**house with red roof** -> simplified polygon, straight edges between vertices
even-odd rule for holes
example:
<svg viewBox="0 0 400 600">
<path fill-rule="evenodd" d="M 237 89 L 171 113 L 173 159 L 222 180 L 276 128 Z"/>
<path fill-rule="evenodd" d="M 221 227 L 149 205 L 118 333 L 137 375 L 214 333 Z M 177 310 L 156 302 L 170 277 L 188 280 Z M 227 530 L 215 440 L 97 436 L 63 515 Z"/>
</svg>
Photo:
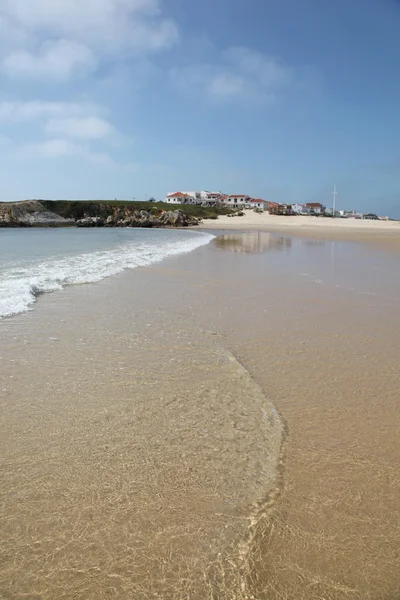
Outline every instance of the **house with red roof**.
<svg viewBox="0 0 400 600">
<path fill-rule="evenodd" d="M 165 199 L 165 202 L 171 204 L 197 204 L 196 197 L 184 192 L 175 192 L 167 195 Z"/>
<path fill-rule="evenodd" d="M 270 206 L 275 204 L 259 198 L 252 198 L 246 194 L 234 194 L 226 195 L 221 192 L 199 191 L 181 191 L 168 194 L 164 201 L 169 204 L 188 204 L 209 205 L 213 206 L 217 205 L 239 210 L 248 209 L 254 209 L 268 211 Z"/>
<path fill-rule="evenodd" d="M 181 191 L 168 194 L 165 199 L 165 202 L 171 204 L 187 204 L 210 205 L 216 205 L 220 200 L 221 195 L 222 197 L 222 192 L 198 191 Z"/>
</svg>

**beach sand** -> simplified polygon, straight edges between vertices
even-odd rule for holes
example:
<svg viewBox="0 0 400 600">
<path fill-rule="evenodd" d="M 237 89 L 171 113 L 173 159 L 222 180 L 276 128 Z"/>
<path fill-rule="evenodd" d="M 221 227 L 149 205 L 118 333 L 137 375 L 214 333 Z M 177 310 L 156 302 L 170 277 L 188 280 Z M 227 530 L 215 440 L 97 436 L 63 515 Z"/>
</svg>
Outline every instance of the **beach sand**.
<svg viewBox="0 0 400 600">
<path fill-rule="evenodd" d="M 193 322 L 191 315 L 162 304 L 161 294 L 164 283 L 155 271 L 140 270 L 93 285 L 70 287 L 64 293 L 43 296 L 34 312 L 1 322 L 0 382 L 1 402 L 0 440 L 1 470 L 0 598 L 94 598 L 185 598 L 240 597 L 248 571 L 249 529 L 256 522 L 276 485 L 283 431 L 281 419 L 260 388 L 221 341 L 219 335 Z"/>
<path fill-rule="evenodd" d="M 245 210 L 243 216 L 239 217 L 219 216 L 216 220 L 206 219 L 200 224 L 199 228 L 214 230 L 226 230 L 277 231 L 297 236 L 336 240 L 342 240 L 373 243 L 399 249 L 400 245 L 400 221 L 390 221 L 313 217 L 309 216 L 283 216 L 271 215 L 267 212 L 257 213 L 251 210 Z"/>
<path fill-rule="evenodd" d="M 32 313 L 0 322 L 1 358 L 1 494 L 0 595 L 5 598 L 121 598 L 303 600 L 393 600 L 400 595 L 400 519 L 399 302 L 398 253 L 368 244 L 352 244 L 263 232 L 231 233 L 198 250 L 91 285 L 71 287 L 64 292 L 43 296 Z M 243 229 L 244 220 L 231 220 Z"/>
</svg>

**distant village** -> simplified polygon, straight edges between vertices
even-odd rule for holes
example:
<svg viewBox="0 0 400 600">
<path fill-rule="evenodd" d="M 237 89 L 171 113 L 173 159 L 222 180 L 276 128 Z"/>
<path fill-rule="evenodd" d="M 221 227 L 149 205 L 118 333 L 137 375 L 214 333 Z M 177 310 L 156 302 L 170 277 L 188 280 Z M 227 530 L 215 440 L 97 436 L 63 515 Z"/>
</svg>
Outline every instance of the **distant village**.
<svg viewBox="0 0 400 600">
<path fill-rule="evenodd" d="M 234 194 L 228 195 L 220 192 L 200 191 L 180 191 L 167 194 L 164 201 L 169 204 L 181 205 L 186 204 L 208 206 L 221 206 L 238 210 L 254 210 L 257 212 L 267 212 L 274 215 L 282 215 L 286 216 L 295 215 L 323 216 L 328 217 L 353 218 L 358 219 L 388 220 L 388 217 L 381 217 L 375 214 L 369 213 L 365 214 L 357 212 L 353 210 L 335 210 L 320 203 L 315 202 L 311 202 L 303 204 L 297 203 L 291 204 L 279 203 L 258 198 L 253 198 L 246 194 Z"/>
</svg>

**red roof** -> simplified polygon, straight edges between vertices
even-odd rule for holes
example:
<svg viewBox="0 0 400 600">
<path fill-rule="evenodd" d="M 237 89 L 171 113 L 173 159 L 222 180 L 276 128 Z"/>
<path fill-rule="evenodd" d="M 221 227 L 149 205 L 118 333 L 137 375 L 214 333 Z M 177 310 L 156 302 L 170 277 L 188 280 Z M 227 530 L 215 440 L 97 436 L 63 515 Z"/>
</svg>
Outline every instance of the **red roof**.
<svg viewBox="0 0 400 600">
<path fill-rule="evenodd" d="M 251 199 L 250 202 L 259 203 L 267 203 L 268 205 L 268 202 L 262 199 Z"/>
<path fill-rule="evenodd" d="M 320 203 L 307 203 L 306 206 L 311 207 L 318 207 L 322 208 L 322 204 Z"/>
<path fill-rule="evenodd" d="M 192 197 L 187 194 L 180 192 L 175 192 L 177 193 L 168 194 L 167 198 L 168 197 Z"/>
<path fill-rule="evenodd" d="M 249 197 L 247 195 L 239 194 L 232 194 L 234 195 L 230 195 L 226 197 L 230 198 L 228 197 L 232 198 L 236 197 L 238 198 L 240 197 L 245 198 Z"/>
</svg>

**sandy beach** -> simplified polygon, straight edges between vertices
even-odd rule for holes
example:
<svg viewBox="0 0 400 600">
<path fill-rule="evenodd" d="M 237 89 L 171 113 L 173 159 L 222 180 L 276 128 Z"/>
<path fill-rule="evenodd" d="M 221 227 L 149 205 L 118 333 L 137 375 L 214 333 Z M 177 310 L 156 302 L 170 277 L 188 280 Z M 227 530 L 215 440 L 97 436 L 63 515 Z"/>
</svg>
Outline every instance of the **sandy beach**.
<svg viewBox="0 0 400 600">
<path fill-rule="evenodd" d="M 209 230 L 220 229 L 265 231 L 275 231 L 297 236 L 336 240 L 343 240 L 365 242 L 374 242 L 378 244 L 384 244 L 388 247 L 400 247 L 400 221 L 381 221 L 354 219 L 328 218 L 305 216 L 283 216 L 271 215 L 267 212 L 257 213 L 247 209 L 242 217 L 219 216 L 216 220 L 206 219 L 198 227 Z"/>
<path fill-rule="evenodd" d="M 399 476 L 399 303 L 398 254 L 382 247 L 262 231 L 250 224 L 246 233 L 228 232 L 194 251 L 88 285 L 67 287 L 63 292 L 43 295 L 32 312 L 1 322 L 1 517 L 0 595 L 11 598 L 93 598 L 192 600 L 392 600 L 399 596 L 400 481 Z M 245 230 L 243 218 L 227 219 L 231 225 Z"/>
</svg>

